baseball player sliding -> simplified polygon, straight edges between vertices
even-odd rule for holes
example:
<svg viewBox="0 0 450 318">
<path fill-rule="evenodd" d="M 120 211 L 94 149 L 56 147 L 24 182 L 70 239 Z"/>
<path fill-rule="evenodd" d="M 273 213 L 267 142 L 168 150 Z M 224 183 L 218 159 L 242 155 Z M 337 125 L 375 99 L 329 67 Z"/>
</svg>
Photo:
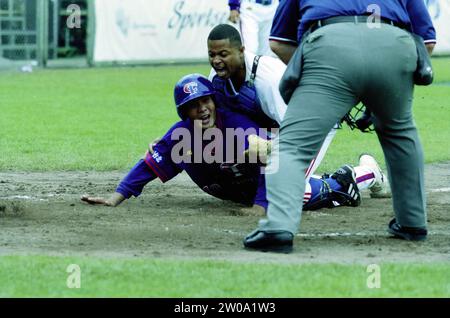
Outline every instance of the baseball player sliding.
<svg viewBox="0 0 450 318">
<path fill-rule="evenodd" d="M 216 95 L 211 82 L 204 76 L 197 74 L 190 74 L 180 79 L 175 86 L 174 93 L 177 112 L 181 120 L 171 127 L 162 139 L 157 142 L 131 170 L 118 186 L 115 192 L 109 198 L 82 196 L 81 200 L 93 204 L 101 204 L 109 206 L 116 206 L 132 196 L 139 196 L 146 184 L 158 177 L 162 182 L 166 182 L 184 170 L 196 184 L 205 192 L 220 199 L 229 200 L 253 207 L 251 214 L 264 214 L 268 204 L 266 197 L 265 180 L 260 168 L 261 164 L 240 160 L 242 156 L 256 154 L 262 158 L 270 151 L 270 140 L 254 121 L 244 115 L 221 108 L 216 108 Z M 331 208 L 342 205 L 351 206 L 359 206 L 361 198 L 360 190 L 368 188 L 375 192 L 383 190 L 384 176 L 373 157 L 364 154 L 360 159 L 360 166 L 353 169 L 347 164 L 330 176 L 311 177 L 304 198 L 304 209 L 314 210 L 325 207 Z M 220 131 L 223 138 L 214 138 L 213 142 L 199 144 L 201 156 L 200 160 L 195 158 L 195 139 L 196 129 L 204 135 Z M 242 138 L 241 142 L 231 142 L 234 148 L 230 150 L 230 142 L 226 129 L 240 129 L 247 130 L 253 128 L 260 135 L 237 135 L 230 138 Z M 222 158 L 228 158 L 231 151 L 234 159 L 223 162 L 210 162 L 207 157 L 221 151 L 225 154 Z M 179 140 L 184 133 L 188 140 Z M 180 149 L 180 144 L 189 146 Z"/>
</svg>

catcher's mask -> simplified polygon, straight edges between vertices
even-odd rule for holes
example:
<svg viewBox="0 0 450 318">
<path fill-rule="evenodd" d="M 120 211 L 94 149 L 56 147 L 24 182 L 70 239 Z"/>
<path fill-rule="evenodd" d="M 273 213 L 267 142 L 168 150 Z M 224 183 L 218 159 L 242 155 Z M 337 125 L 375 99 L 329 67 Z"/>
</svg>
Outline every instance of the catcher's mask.
<svg viewBox="0 0 450 318">
<path fill-rule="evenodd" d="M 366 133 L 374 131 L 373 118 L 372 114 L 363 104 L 359 104 L 354 107 L 342 118 L 340 127 L 344 121 L 352 129 L 350 130 L 358 129 L 362 132 Z"/>
<path fill-rule="evenodd" d="M 183 121 L 187 118 L 184 110 L 186 105 L 190 102 L 201 97 L 214 95 L 215 94 L 213 86 L 211 82 L 204 76 L 200 74 L 189 74 L 180 79 L 176 84 L 174 90 L 174 96 L 177 112 L 179 116 Z"/>
</svg>

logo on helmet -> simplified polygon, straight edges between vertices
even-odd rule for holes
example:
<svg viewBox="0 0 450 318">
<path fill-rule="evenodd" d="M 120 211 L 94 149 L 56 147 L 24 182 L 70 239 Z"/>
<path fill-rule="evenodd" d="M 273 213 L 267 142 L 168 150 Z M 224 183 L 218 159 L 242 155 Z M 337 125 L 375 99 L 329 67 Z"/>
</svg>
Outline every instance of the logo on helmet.
<svg viewBox="0 0 450 318">
<path fill-rule="evenodd" d="M 194 94 L 196 94 L 198 91 L 198 84 L 195 82 L 190 82 L 186 84 L 185 84 L 183 88 L 183 92 L 191 95 Z"/>
</svg>

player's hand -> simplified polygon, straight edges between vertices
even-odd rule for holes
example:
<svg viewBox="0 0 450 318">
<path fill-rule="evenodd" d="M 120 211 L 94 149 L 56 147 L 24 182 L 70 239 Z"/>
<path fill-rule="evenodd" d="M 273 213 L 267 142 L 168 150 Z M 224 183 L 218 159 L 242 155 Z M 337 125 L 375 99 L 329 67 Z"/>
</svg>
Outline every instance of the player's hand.
<svg viewBox="0 0 450 318">
<path fill-rule="evenodd" d="M 240 14 L 238 10 L 230 10 L 230 12 L 229 21 L 233 23 L 238 23 Z"/>
<path fill-rule="evenodd" d="M 108 199 L 106 199 L 102 197 L 91 197 L 93 196 L 84 195 L 81 197 L 81 201 L 87 202 L 87 203 L 95 205 L 103 205 L 107 206 L 114 207 L 118 205 L 123 201 L 125 200 L 125 197 L 121 194 L 117 192 L 116 192 Z"/>
<path fill-rule="evenodd" d="M 105 205 L 110 206 L 110 202 L 108 202 L 105 198 L 99 197 L 92 197 L 87 195 L 83 195 L 81 198 L 81 200 L 90 204 L 92 204 Z"/>
<path fill-rule="evenodd" d="M 256 135 L 249 135 L 248 138 L 248 142 L 249 146 L 248 148 L 244 153 L 244 155 L 251 159 L 257 159 L 264 164 L 268 163 L 267 162 L 267 158 L 271 151 L 271 142 L 270 140 L 266 140 Z"/>
</svg>

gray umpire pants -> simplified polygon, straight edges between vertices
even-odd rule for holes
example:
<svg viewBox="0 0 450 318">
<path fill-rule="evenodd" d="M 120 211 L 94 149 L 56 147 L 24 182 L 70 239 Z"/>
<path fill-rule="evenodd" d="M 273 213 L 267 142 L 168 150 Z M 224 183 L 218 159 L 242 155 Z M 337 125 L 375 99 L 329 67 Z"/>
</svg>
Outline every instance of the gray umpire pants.
<svg viewBox="0 0 450 318">
<path fill-rule="evenodd" d="M 323 27 L 308 35 L 303 42 L 303 66 L 301 78 L 289 102 L 286 114 L 280 128 L 279 143 L 279 155 L 278 172 L 266 175 L 267 193 L 269 203 L 267 218 L 260 221 L 259 229 L 267 232 L 282 230 L 296 233 L 300 224 L 303 194 L 305 189 L 305 171 L 317 152 L 330 129 L 355 105 L 361 101 L 371 110 L 375 117 L 375 128 L 384 153 L 391 187 L 395 216 L 399 225 L 411 227 L 426 227 L 426 220 L 424 182 L 423 152 L 413 118 L 412 111 L 413 89 L 413 73 L 416 67 L 417 55 L 415 45 L 410 35 L 399 28 L 382 23 L 379 28 L 370 28 L 364 23 L 338 23 Z"/>
</svg>

